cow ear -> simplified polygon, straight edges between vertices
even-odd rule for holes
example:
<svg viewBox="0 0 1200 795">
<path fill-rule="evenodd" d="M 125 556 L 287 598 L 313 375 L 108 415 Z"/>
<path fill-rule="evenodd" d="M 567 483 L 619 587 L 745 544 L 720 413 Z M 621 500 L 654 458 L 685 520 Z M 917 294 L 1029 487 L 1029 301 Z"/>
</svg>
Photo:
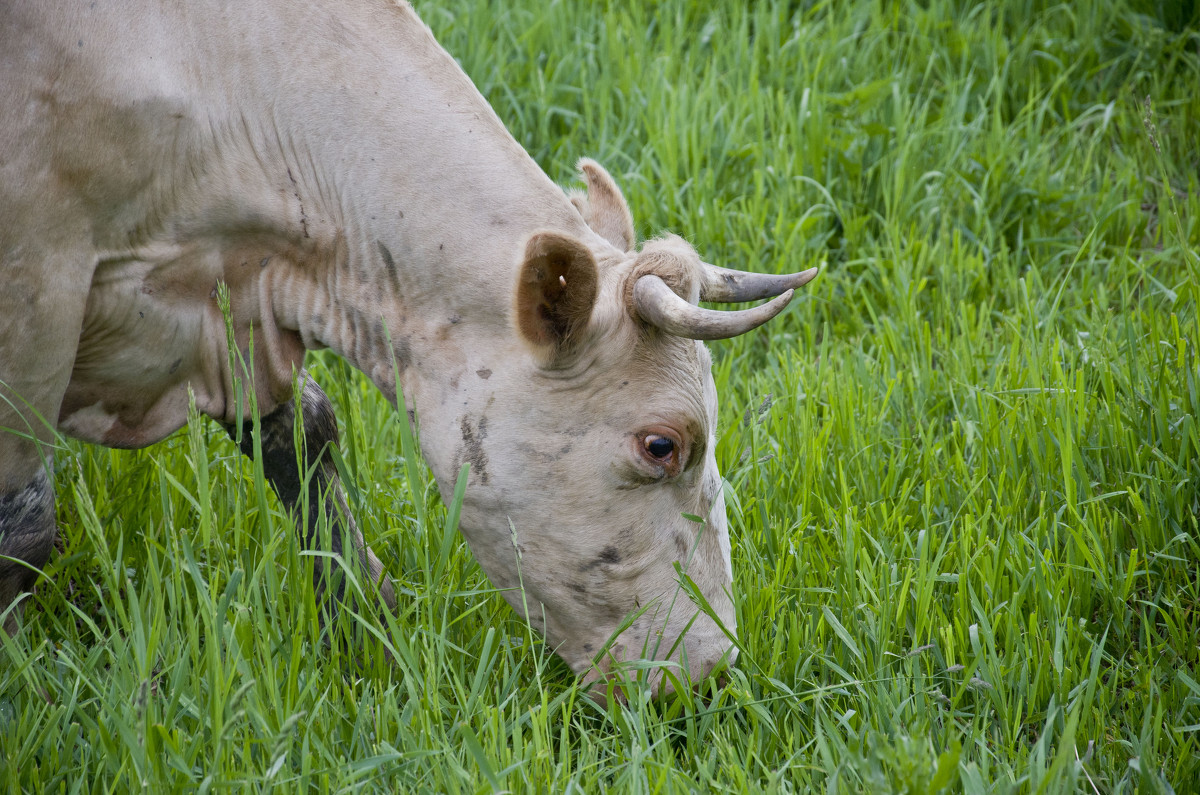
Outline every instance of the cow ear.
<svg viewBox="0 0 1200 795">
<path fill-rule="evenodd" d="M 578 167 L 587 183 L 587 207 L 583 214 L 586 222 L 592 229 L 623 252 L 633 251 L 636 241 L 631 213 L 623 196 L 615 181 L 607 171 L 592 159 L 584 158 L 579 161 Z"/>
<path fill-rule="evenodd" d="M 518 329 L 522 337 L 537 349 L 545 361 L 551 362 L 571 351 L 581 338 L 590 318 L 598 293 L 598 271 L 594 257 L 581 241 L 564 234 L 546 231 L 534 234 L 528 241 L 518 279 L 515 310 Z"/>
</svg>

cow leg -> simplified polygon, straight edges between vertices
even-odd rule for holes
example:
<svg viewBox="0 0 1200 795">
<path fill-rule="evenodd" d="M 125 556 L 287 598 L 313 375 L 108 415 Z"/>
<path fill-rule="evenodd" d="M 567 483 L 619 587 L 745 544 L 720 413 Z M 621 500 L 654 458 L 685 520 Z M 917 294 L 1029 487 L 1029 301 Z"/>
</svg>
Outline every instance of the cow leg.
<svg viewBox="0 0 1200 795">
<path fill-rule="evenodd" d="M 53 547 L 56 531 L 53 489 L 49 477 L 43 468 L 23 489 L 0 495 L 0 613 L 6 611 L 21 594 L 31 590 L 40 569 L 44 566 Z M 16 634 L 23 603 L 19 603 L 3 619 L 3 630 L 10 635 Z"/>
<path fill-rule="evenodd" d="M 69 243 L 71 225 L 66 217 L 48 218 L 45 230 L 15 211 L 29 194 L 51 196 L 53 191 L 17 174 L 0 182 L 0 318 L 0 614 L 4 631 L 11 635 L 17 631 L 23 602 L 9 610 L 22 594 L 30 590 L 52 551 L 56 532 L 50 457 L 55 443 L 59 410 L 71 376 L 91 279 L 90 263 L 94 261 L 85 243 L 73 249 Z M 4 142 L 0 141 L 0 151 L 8 151 Z"/>
<path fill-rule="evenodd" d="M 335 414 L 327 396 L 307 374 L 302 372 L 303 391 L 300 400 L 303 422 L 301 455 L 297 457 L 295 429 L 296 419 L 294 401 L 285 402 L 260 419 L 261 459 L 264 473 L 282 502 L 295 515 L 302 547 L 315 550 L 324 548 L 322 525 L 328 526 L 330 546 L 328 550 L 342 557 L 348 565 L 357 565 L 356 577 L 367 577 L 379 587 L 380 596 L 389 610 L 395 607 L 394 591 L 380 561 L 366 544 L 349 511 L 330 450 L 338 445 L 339 439 Z M 339 605 L 352 603 L 347 599 L 345 578 L 336 570 L 336 563 L 327 557 L 316 557 L 314 572 L 314 583 L 323 608 L 323 620 L 336 616 Z M 242 426 L 240 447 L 245 456 L 254 457 L 253 422 L 245 421 Z M 304 476 L 310 471 L 308 509 L 303 517 L 297 516 L 303 505 Z M 227 425 L 226 430 L 236 439 L 236 427 Z"/>
</svg>

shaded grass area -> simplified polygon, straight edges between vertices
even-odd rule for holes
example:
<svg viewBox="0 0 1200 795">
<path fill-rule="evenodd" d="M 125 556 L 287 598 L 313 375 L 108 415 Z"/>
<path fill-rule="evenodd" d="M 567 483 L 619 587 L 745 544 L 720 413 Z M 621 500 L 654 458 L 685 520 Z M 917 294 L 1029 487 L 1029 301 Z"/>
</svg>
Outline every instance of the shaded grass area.
<svg viewBox="0 0 1200 795">
<path fill-rule="evenodd" d="M 57 458 L 61 543 L 18 639 L 4 643 L 0 668 L 0 778 L 8 788 L 60 790 L 205 789 L 616 791 L 1191 791 L 1200 786 L 1200 592 L 1199 319 L 1200 39 L 1186 5 L 1109 2 L 691 3 L 492 5 L 464 0 L 417 8 L 550 176 L 569 183 L 576 157 L 596 156 L 622 183 L 641 233 L 681 232 L 713 263 L 769 272 L 824 266 L 805 299 L 761 333 L 713 345 L 722 409 L 718 457 L 727 478 L 741 656 L 727 683 L 696 699 L 602 711 L 579 695 L 568 672 L 518 620 L 471 560 L 429 478 L 402 446 L 396 416 L 364 379 L 330 356 L 312 356 L 312 368 L 337 405 L 355 517 L 400 587 L 393 667 L 370 636 L 358 649 L 321 646 L 311 585 L 287 522 L 256 471 L 213 424 L 201 422 L 146 452 L 117 452 L 72 445 Z"/>
</svg>

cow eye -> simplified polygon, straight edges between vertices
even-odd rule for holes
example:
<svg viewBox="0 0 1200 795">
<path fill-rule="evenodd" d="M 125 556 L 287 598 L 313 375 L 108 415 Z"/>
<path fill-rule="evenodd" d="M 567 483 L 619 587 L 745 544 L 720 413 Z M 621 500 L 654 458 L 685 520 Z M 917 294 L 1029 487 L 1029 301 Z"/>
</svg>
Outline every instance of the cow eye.
<svg viewBox="0 0 1200 795">
<path fill-rule="evenodd" d="M 675 449 L 675 445 L 674 441 L 667 437 L 656 435 L 647 435 L 644 440 L 644 444 L 647 451 L 656 459 L 663 460 L 669 458 Z"/>
</svg>

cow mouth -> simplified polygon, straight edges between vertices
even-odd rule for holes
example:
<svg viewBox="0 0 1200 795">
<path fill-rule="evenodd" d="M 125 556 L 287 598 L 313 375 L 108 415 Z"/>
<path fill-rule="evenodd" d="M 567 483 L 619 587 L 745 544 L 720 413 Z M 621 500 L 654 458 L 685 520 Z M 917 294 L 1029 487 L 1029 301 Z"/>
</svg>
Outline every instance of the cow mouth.
<svg viewBox="0 0 1200 795">
<path fill-rule="evenodd" d="M 683 689 L 693 698 L 702 696 L 712 688 L 719 690 L 725 687 L 728 681 L 726 670 L 737 658 L 737 648 L 732 647 L 714 662 L 705 664 L 699 677 L 692 677 L 684 666 L 675 660 L 655 661 L 654 665 L 638 659 L 621 661 L 622 646 L 618 643 L 608 652 L 602 655 L 581 678 L 579 682 L 581 688 L 591 700 L 604 710 L 614 701 L 626 707 L 633 696 L 648 689 L 651 701 L 668 702 L 679 696 Z"/>
</svg>

